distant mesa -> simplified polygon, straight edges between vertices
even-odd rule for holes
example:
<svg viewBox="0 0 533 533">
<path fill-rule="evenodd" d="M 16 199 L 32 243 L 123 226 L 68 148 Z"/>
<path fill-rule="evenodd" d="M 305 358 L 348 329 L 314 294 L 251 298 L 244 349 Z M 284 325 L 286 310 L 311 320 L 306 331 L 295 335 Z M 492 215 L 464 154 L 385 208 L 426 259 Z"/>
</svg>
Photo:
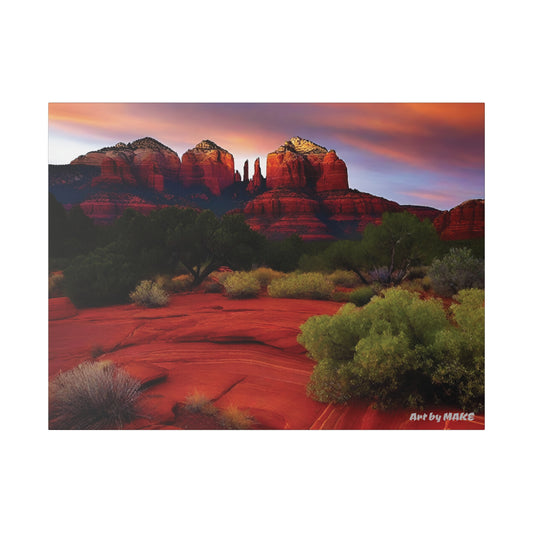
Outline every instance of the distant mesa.
<svg viewBox="0 0 533 533">
<path fill-rule="evenodd" d="M 441 237 L 446 240 L 484 237 L 484 200 L 469 200 L 446 212 L 424 206 L 403 206 L 389 200 L 349 188 L 346 163 L 333 151 L 296 135 L 267 155 L 265 177 L 262 173 L 259 157 L 255 159 L 252 177 L 247 159 L 241 172 L 235 169 L 234 158 L 230 152 L 209 139 L 205 139 L 179 157 L 176 152 L 153 138 L 147 137 L 128 143 L 121 142 L 80 156 L 67 165 L 61 166 L 50 165 L 50 191 L 60 191 L 65 205 L 80 204 L 85 213 L 99 223 L 112 223 L 128 206 L 143 213 L 169 205 L 188 206 L 213 209 L 219 214 L 231 211 L 242 213 L 251 227 L 271 238 L 283 238 L 296 233 L 306 240 L 321 240 L 350 237 L 361 232 L 368 223 L 380 223 L 383 213 L 408 211 L 421 219 L 427 218 L 432 221 Z"/>
<path fill-rule="evenodd" d="M 484 220 L 485 208 L 483 199 L 472 199 L 464 202 L 448 211 L 441 212 L 434 220 L 434 224 L 439 234 L 443 240 L 458 240 L 484 237 Z"/>
</svg>

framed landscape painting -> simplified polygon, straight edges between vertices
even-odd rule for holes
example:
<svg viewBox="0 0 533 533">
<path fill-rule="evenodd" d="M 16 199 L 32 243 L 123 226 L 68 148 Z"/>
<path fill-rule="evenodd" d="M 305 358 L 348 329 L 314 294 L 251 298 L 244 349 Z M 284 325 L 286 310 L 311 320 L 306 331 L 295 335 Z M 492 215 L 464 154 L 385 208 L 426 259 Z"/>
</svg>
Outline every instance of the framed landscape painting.
<svg viewBox="0 0 533 533">
<path fill-rule="evenodd" d="M 248 429 L 359 429 L 485 429 L 484 262 L 484 155 L 485 109 L 481 103 L 49 103 L 49 429 Z"/>
</svg>

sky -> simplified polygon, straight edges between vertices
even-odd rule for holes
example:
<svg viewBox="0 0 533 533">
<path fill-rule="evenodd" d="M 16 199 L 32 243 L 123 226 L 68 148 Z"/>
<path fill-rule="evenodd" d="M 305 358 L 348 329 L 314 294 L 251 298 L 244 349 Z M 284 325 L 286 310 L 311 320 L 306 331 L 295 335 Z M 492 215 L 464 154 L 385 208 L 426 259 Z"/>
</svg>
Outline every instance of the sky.
<svg viewBox="0 0 533 533">
<path fill-rule="evenodd" d="M 449 209 L 468 199 L 484 198 L 484 103 L 49 103 L 49 164 L 66 164 L 82 154 L 121 142 L 130 142 L 143 137 L 152 137 L 174 150 L 179 156 L 202 140 L 209 139 L 234 155 L 236 168 L 242 175 L 244 162 L 248 158 L 252 171 L 254 159 L 260 157 L 262 172 L 266 174 L 266 156 L 292 137 L 300 136 L 334 151 L 346 162 L 350 187 L 395 201 L 401 204 L 425 205 L 441 209 Z"/>
</svg>

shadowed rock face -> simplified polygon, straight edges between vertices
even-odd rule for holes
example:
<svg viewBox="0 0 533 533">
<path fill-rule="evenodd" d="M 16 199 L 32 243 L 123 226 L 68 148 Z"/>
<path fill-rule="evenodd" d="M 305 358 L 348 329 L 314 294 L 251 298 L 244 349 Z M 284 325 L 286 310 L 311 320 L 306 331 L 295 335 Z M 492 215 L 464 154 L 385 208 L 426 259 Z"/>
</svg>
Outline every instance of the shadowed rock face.
<svg viewBox="0 0 533 533">
<path fill-rule="evenodd" d="M 275 151 L 269 154 L 267 158 L 267 171 L 266 184 L 267 188 L 284 188 L 301 189 L 308 188 L 317 192 L 337 190 L 348 190 L 348 181 L 346 165 L 342 160 L 338 158 L 334 150 L 329 151 L 313 142 L 297 137 L 293 137 Z"/>
<path fill-rule="evenodd" d="M 233 184 L 235 180 L 234 157 L 228 151 L 220 147 L 213 142 L 208 140 L 204 140 L 183 154 L 180 176 L 180 183 L 186 187 L 196 186 L 201 185 L 206 187 L 214 194 L 219 196 L 221 191 Z"/>
<path fill-rule="evenodd" d="M 484 238 L 484 200 L 478 199 L 476 200 L 469 200 L 464 202 L 448 211 L 444 211 L 434 220 L 434 224 L 439 234 L 443 240 L 457 240 L 477 238 Z"/>
</svg>

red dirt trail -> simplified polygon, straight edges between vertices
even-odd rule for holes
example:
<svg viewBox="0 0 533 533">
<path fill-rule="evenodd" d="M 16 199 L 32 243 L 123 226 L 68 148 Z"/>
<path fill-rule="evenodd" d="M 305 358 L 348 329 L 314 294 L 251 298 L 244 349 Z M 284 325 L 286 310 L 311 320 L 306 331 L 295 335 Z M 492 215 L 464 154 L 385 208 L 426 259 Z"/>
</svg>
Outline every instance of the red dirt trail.
<svg viewBox="0 0 533 533">
<path fill-rule="evenodd" d="M 196 392 L 204 394 L 220 409 L 232 406 L 248 411 L 254 419 L 256 429 L 484 429 L 484 416 L 478 416 L 472 421 L 428 420 L 429 414 L 460 413 L 456 408 L 426 408 L 427 420 L 410 421 L 411 410 L 380 411 L 361 401 L 342 405 L 322 404 L 306 397 L 306 386 L 315 363 L 306 357 L 305 350 L 296 340 L 300 325 L 311 316 L 319 314 L 334 314 L 342 304 L 328 301 L 277 299 L 266 297 L 247 300 L 232 300 L 222 295 L 194 293 L 172 296 L 167 308 L 145 309 L 132 304 L 89 309 L 75 310 L 67 298 L 50 299 L 49 344 L 49 374 L 51 378 L 61 371 L 66 371 L 87 360 L 111 360 L 139 379 L 145 387 L 141 404 L 142 415 L 126 428 L 131 429 L 180 429 L 176 410 L 189 394 Z M 213 429 L 212 424 L 202 424 L 200 416 L 195 424 L 183 427 Z"/>
</svg>

